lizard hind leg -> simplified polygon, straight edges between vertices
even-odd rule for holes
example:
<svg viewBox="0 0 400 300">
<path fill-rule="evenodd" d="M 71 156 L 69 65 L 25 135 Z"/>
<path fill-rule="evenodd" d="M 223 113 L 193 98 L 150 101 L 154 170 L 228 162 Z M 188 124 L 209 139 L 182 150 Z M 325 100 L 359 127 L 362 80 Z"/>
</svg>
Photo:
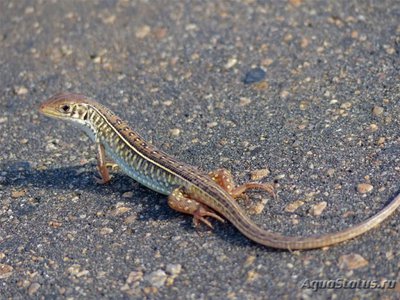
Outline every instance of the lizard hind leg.
<svg viewBox="0 0 400 300">
<path fill-rule="evenodd" d="M 212 224 L 205 217 L 210 217 L 218 220 L 219 221 L 224 222 L 224 220 L 212 210 L 206 206 L 195 200 L 191 198 L 183 192 L 182 188 L 177 188 L 169 195 L 168 200 L 168 205 L 173 209 L 180 212 L 187 214 L 193 215 L 193 222 L 196 228 L 200 223 L 203 223 L 209 227 L 213 228 Z"/>
<path fill-rule="evenodd" d="M 219 185 L 233 197 L 233 198 L 244 197 L 248 199 L 247 195 L 243 195 L 247 190 L 254 189 L 264 190 L 274 198 L 276 198 L 274 187 L 272 184 L 252 182 L 245 183 L 239 186 L 235 186 L 234 180 L 231 172 L 225 169 L 219 169 L 209 173 L 209 176 Z"/>
</svg>

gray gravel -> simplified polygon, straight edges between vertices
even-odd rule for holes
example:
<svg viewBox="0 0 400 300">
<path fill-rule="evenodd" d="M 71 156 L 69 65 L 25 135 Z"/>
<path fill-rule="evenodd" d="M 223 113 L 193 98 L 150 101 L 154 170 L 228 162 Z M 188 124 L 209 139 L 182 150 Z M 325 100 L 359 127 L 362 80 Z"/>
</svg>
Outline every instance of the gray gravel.
<svg viewBox="0 0 400 300">
<path fill-rule="evenodd" d="M 126 119 L 144 136 L 161 148 L 184 161 L 208 170 L 224 167 L 232 170 L 239 183 L 248 180 L 252 171 L 266 168 L 271 172 L 263 181 L 276 183 L 279 199 L 274 200 L 263 194 L 254 194 L 251 203 L 241 202 L 260 226 L 289 235 L 308 235 L 346 228 L 377 213 L 399 191 L 400 159 L 399 141 L 400 47 L 400 1 L 312 1 L 300 0 L 278 1 L 104 1 L 21 1 L 0 1 L 0 298 L 26 299 L 81 298 L 218 299 L 386 299 L 399 297 L 400 285 L 400 223 L 398 212 L 378 228 L 358 238 L 327 249 L 290 253 L 257 245 L 244 237 L 228 223 L 216 224 L 213 233 L 202 227 L 197 233 L 190 218 L 169 209 L 165 197 L 140 186 L 118 171 L 110 185 L 102 186 L 95 184 L 95 148 L 84 135 L 68 125 L 39 116 L 37 109 L 41 102 L 58 91 L 80 92 L 98 99 Z M 340 280 L 398 280 L 395 290 L 359 289 L 326 289 L 315 291 L 301 287 L 305 281 Z"/>
</svg>

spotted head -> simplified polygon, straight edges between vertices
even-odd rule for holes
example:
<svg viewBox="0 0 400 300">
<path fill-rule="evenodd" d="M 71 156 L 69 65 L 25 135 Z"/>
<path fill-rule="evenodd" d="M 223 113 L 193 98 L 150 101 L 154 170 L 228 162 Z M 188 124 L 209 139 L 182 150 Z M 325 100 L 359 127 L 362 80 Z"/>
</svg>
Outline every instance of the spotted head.
<svg viewBox="0 0 400 300">
<path fill-rule="evenodd" d="M 55 118 L 68 120 L 73 122 L 83 124 L 87 123 L 88 113 L 89 107 L 92 101 L 86 97 L 82 95 L 70 93 L 59 93 L 50 98 L 46 101 L 40 105 L 39 111 L 45 115 L 51 117 Z"/>
</svg>

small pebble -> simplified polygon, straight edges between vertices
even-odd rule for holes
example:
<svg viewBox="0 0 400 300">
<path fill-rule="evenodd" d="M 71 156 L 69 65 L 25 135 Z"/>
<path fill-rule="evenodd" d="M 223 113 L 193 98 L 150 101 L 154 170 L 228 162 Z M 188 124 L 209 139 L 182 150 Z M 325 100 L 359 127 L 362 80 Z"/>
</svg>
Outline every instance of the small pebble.
<svg viewBox="0 0 400 300">
<path fill-rule="evenodd" d="M 297 7 L 301 5 L 303 0 L 289 0 L 289 3 L 294 6 Z"/>
<path fill-rule="evenodd" d="M 154 30 L 154 34 L 157 39 L 160 39 L 164 38 L 167 34 L 168 33 L 168 29 L 164 27 L 159 27 Z"/>
<path fill-rule="evenodd" d="M 173 103 L 173 101 L 171 100 L 167 100 L 161 103 L 163 104 L 163 105 L 168 107 L 172 105 Z"/>
<path fill-rule="evenodd" d="M 152 287 L 156 287 L 158 288 L 162 287 L 167 279 L 167 275 L 163 270 L 159 269 L 159 270 L 153 272 L 149 274 L 144 277 L 144 280 L 150 283 Z"/>
<path fill-rule="evenodd" d="M 300 200 L 296 200 L 298 201 L 295 201 L 289 204 L 285 207 L 285 211 L 288 212 L 292 213 L 296 211 L 297 209 L 303 205 L 304 205 L 304 201 Z"/>
<path fill-rule="evenodd" d="M 71 274 L 71 275 L 75 275 L 79 273 L 80 272 L 80 268 L 81 266 L 77 264 L 75 264 L 73 265 L 69 267 L 68 266 L 67 272 Z"/>
<path fill-rule="evenodd" d="M 346 211 L 346 212 L 342 214 L 343 219 L 344 218 L 347 218 L 351 216 L 354 216 L 355 214 L 355 212 L 353 211 Z"/>
<path fill-rule="evenodd" d="M 262 81 L 266 77 L 266 73 L 262 68 L 258 67 L 256 67 L 247 72 L 243 81 L 246 84 L 251 84 Z"/>
<path fill-rule="evenodd" d="M 368 131 L 372 132 L 376 132 L 378 129 L 378 125 L 376 124 L 370 124 L 368 128 Z"/>
<path fill-rule="evenodd" d="M 248 271 L 247 275 L 246 282 L 252 282 L 258 278 L 259 276 L 259 275 L 255 270 L 251 270 L 249 271 Z"/>
<path fill-rule="evenodd" d="M 333 104 L 339 103 L 338 102 L 338 100 L 337 99 L 333 99 L 328 103 Z"/>
<path fill-rule="evenodd" d="M 384 108 L 379 106 L 375 106 L 372 111 L 373 115 L 378 116 L 382 115 L 383 111 L 384 113 Z"/>
<path fill-rule="evenodd" d="M 285 42 L 289 42 L 293 40 L 293 35 L 291 33 L 287 33 L 283 38 L 283 39 Z"/>
<path fill-rule="evenodd" d="M 325 201 L 323 201 L 317 204 L 313 205 L 310 211 L 313 216 L 320 216 L 324 210 L 327 206 L 327 202 Z"/>
<path fill-rule="evenodd" d="M 209 122 L 207 125 L 208 128 L 213 128 L 217 126 L 218 126 L 218 122 L 214 121 L 213 122 Z"/>
<path fill-rule="evenodd" d="M 250 210 L 251 214 L 255 214 L 257 215 L 262 213 L 265 207 L 265 204 L 261 202 L 259 203 L 255 204 L 257 205 L 252 206 Z"/>
<path fill-rule="evenodd" d="M 157 287 L 145 287 L 143 288 L 143 292 L 146 296 L 147 295 L 157 294 L 158 292 L 158 291 Z"/>
<path fill-rule="evenodd" d="M 85 270 L 81 271 L 74 275 L 77 277 L 78 278 L 79 278 L 87 275 L 91 273 L 90 272 L 89 270 Z"/>
<path fill-rule="evenodd" d="M 9 265 L 4 264 L 0 264 L 0 279 L 4 279 L 12 275 L 13 269 L 13 267 Z"/>
<path fill-rule="evenodd" d="M 340 106 L 340 108 L 347 110 L 348 110 L 352 107 L 352 103 L 350 102 L 344 102 L 346 103 L 342 103 Z"/>
<path fill-rule="evenodd" d="M 376 142 L 376 145 L 380 146 L 384 144 L 386 140 L 386 138 L 384 137 L 379 137 Z"/>
<path fill-rule="evenodd" d="M 135 36 L 140 39 L 143 39 L 144 38 L 150 33 L 151 29 L 148 25 L 145 25 L 141 27 L 136 31 Z"/>
<path fill-rule="evenodd" d="M 41 287 L 39 283 L 33 283 L 29 286 L 28 291 L 29 296 L 31 296 L 32 297 L 39 289 Z"/>
<path fill-rule="evenodd" d="M 355 253 L 352 253 L 347 255 L 343 255 L 339 257 L 339 262 L 338 264 L 340 269 L 345 269 L 352 270 L 360 268 L 367 266 L 369 262 L 364 258 L 360 255 Z"/>
<path fill-rule="evenodd" d="M 246 106 L 251 103 L 251 99 L 245 97 L 241 97 L 239 102 L 239 106 L 241 107 Z"/>
<path fill-rule="evenodd" d="M 309 106 L 309 102 L 307 101 L 301 101 L 299 107 L 300 110 L 305 111 Z"/>
<path fill-rule="evenodd" d="M 15 94 L 20 95 L 24 95 L 28 93 L 28 89 L 26 87 L 22 86 L 15 86 L 14 89 Z"/>
<path fill-rule="evenodd" d="M 280 93 L 280 97 L 284 99 L 288 97 L 290 94 L 288 91 L 284 90 Z"/>
<path fill-rule="evenodd" d="M 113 229 L 105 227 L 101 229 L 100 232 L 101 235 L 105 235 L 113 233 Z"/>
<path fill-rule="evenodd" d="M 180 135 L 181 131 L 179 128 L 172 128 L 174 129 L 170 129 L 170 131 L 169 131 L 171 135 L 171 136 L 175 136 L 176 137 Z"/>
<path fill-rule="evenodd" d="M 389 47 L 385 47 L 386 53 L 391 55 L 396 53 L 396 49 L 393 47 L 387 46 Z"/>
<path fill-rule="evenodd" d="M 287 176 L 284 174 L 279 174 L 273 178 L 275 179 L 273 180 L 279 180 L 284 178 Z"/>
<path fill-rule="evenodd" d="M 390 250 L 386 252 L 385 255 L 386 259 L 391 260 L 395 257 L 394 252 L 393 254 L 393 250 Z"/>
<path fill-rule="evenodd" d="M 229 59 L 228 59 L 227 63 L 224 66 L 225 69 L 229 69 L 236 65 L 237 61 L 237 59 L 233 57 Z"/>
<path fill-rule="evenodd" d="M 126 191 L 128 192 L 124 192 L 122 195 L 123 198 L 132 198 L 133 196 L 133 192 L 131 191 Z"/>
<path fill-rule="evenodd" d="M 357 185 L 357 191 L 362 194 L 365 194 L 371 192 L 373 190 L 373 186 L 371 184 L 365 183 L 361 183 Z"/>
<path fill-rule="evenodd" d="M 93 58 L 93 62 L 97 64 L 103 63 L 102 62 L 102 57 L 100 56 L 95 55 Z"/>
<path fill-rule="evenodd" d="M 301 48 L 307 48 L 307 47 L 309 44 L 309 40 L 306 38 L 302 38 L 300 44 Z"/>
<path fill-rule="evenodd" d="M 30 6 L 28 6 L 27 8 L 26 6 L 24 13 L 28 15 L 29 14 L 35 13 L 33 12 L 35 11 L 34 7 Z"/>
<path fill-rule="evenodd" d="M 26 195 L 26 190 L 22 189 L 23 190 L 16 190 L 11 192 L 11 197 L 14 198 L 18 198 L 22 197 Z"/>
<path fill-rule="evenodd" d="M 181 271 L 182 267 L 181 264 L 168 264 L 166 267 L 166 272 L 169 274 L 174 275 L 178 275 Z"/>
<path fill-rule="evenodd" d="M 335 169 L 331 168 L 327 170 L 327 176 L 332 177 L 334 175 L 335 171 Z"/>
<path fill-rule="evenodd" d="M 251 180 L 253 180 L 257 181 L 262 179 L 270 175 L 270 170 L 266 168 L 265 169 L 261 169 L 255 170 L 251 172 Z"/>
<path fill-rule="evenodd" d="M 48 221 L 50 222 L 48 223 L 50 227 L 57 228 L 58 228 L 62 226 L 62 223 L 58 221 L 54 220 L 50 220 L 52 221 Z"/>
<path fill-rule="evenodd" d="M 124 221 L 125 224 L 131 224 L 136 221 L 137 217 L 136 215 L 131 215 L 127 217 L 126 217 Z"/>
<path fill-rule="evenodd" d="M 119 216 L 131 210 L 131 208 L 130 207 L 120 206 L 122 207 L 118 207 L 111 211 L 111 215 L 114 216 Z"/>
<path fill-rule="evenodd" d="M 246 261 L 244 263 L 244 267 L 249 267 L 250 265 L 254 264 L 255 259 L 256 261 L 256 256 L 252 255 L 249 255 L 246 259 Z"/>
<path fill-rule="evenodd" d="M 260 81 L 262 82 L 257 82 L 259 83 L 254 84 L 254 88 L 258 90 L 265 90 L 269 88 L 269 86 L 268 82 L 264 81 Z"/>
<path fill-rule="evenodd" d="M 115 21 L 117 17 L 115 16 L 117 15 L 112 15 L 102 18 L 103 23 L 106 24 L 113 24 Z"/>
<path fill-rule="evenodd" d="M 141 281 L 143 278 L 143 272 L 141 271 L 133 271 L 131 272 L 130 272 L 126 281 L 127 284 L 130 284 Z"/>
<path fill-rule="evenodd" d="M 299 219 L 296 217 L 297 218 L 292 218 L 291 221 L 293 225 L 296 225 L 300 223 Z"/>
<path fill-rule="evenodd" d="M 196 24 L 190 23 L 189 25 L 188 23 L 185 27 L 185 30 L 189 31 L 193 31 L 198 30 L 198 26 Z"/>
</svg>

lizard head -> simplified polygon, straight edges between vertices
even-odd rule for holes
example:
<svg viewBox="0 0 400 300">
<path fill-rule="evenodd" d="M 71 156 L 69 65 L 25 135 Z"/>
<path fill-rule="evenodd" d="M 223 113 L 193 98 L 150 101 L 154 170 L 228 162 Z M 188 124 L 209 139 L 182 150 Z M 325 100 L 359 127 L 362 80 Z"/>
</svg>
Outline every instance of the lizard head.
<svg viewBox="0 0 400 300">
<path fill-rule="evenodd" d="M 88 111 L 90 100 L 84 96 L 78 94 L 68 93 L 60 93 L 53 96 L 46 101 L 40 105 L 39 111 L 45 115 L 51 117 L 61 119 L 65 119 L 77 123 L 86 123 L 87 119 Z"/>
</svg>

